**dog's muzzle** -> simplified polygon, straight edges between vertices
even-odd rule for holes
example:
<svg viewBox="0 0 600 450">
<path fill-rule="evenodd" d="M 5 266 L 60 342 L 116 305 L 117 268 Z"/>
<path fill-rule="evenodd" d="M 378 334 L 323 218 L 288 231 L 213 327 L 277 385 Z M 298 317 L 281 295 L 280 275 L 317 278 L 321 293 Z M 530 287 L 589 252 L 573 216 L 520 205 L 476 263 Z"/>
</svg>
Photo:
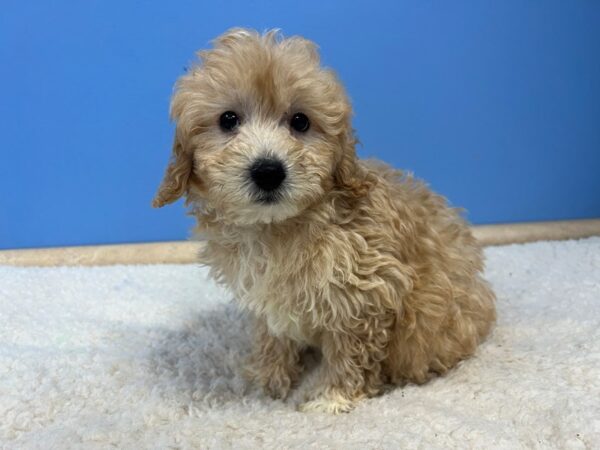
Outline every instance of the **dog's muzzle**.
<svg viewBox="0 0 600 450">
<path fill-rule="evenodd" d="M 277 159 L 269 157 L 263 157 L 255 161 L 250 168 L 250 177 L 255 186 L 258 188 L 258 197 L 260 201 L 271 203 L 277 199 L 276 193 L 277 189 L 281 186 L 286 177 L 286 170 L 282 162 Z"/>
</svg>

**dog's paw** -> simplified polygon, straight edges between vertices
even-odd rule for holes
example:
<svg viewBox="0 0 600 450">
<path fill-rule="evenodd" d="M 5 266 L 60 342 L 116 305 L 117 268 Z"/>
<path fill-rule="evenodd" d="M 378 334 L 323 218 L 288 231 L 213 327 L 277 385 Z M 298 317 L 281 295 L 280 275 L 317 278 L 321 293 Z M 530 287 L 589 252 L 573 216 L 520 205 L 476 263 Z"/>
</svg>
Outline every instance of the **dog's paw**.
<svg viewBox="0 0 600 450">
<path fill-rule="evenodd" d="M 329 393 L 320 395 L 314 399 L 306 402 L 299 405 L 299 411 L 304 412 L 319 412 L 331 414 L 349 413 L 355 406 L 356 402 L 338 393 L 329 392 Z"/>
<path fill-rule="evenodd" d="M 288 377 L 281 377 L 277 379 L 272 379 L 268 381 L 262 385 L 264 392 L 272 398 L 275 399 L 286 399 L 291 389 L 292 385 L 292 380 Z"/>
<path fill-rule="evenodd" d="M 245 367 L 243 372 L 246 379 L 262 388 L 267 395 L 274 399 L 286 399 L 289 393 L 294 384 L 294 380 L 280 367 L 260 367 L 250 364 Z"/>
</svg>

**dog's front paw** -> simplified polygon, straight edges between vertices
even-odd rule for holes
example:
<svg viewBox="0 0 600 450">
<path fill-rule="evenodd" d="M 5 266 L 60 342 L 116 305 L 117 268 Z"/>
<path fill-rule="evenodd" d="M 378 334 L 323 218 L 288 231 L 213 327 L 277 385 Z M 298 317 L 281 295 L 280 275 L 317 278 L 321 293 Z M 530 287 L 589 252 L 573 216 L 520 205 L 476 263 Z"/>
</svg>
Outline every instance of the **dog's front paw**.
<svg viewBox="0 0 600 450">
<path fill-rule="evenodd" d="M 286 399 L 292 387 L 293 383 L 291 379 L 287 376 L 282 376 L 278 378 L 272 378 L 262 385 L 264 392 L 272 398 L 275 399 Z"/>
<path fill-rule="evenodd" d="M 359 399 L 352 399 L 339 392 L 333 391 L 328 391 L 328 392 L 321 394 L 312 400 L 306 402 L 299 405 L 299 411 L 304 412 L 319 412 L 333 414 L 348 413 L 355 407 L 356 403 Z"/>
<path fill-rule="evenodd" d="M 245 368 L 244 373 L 247 379 L 261 387 L 265 393 L 274 399 L 285 399 L 288 395 L 295 381 L 290 376 L 283 368 L 274 366 L 266 367 L 258 367 L 254 364 L 250 364 Z"/>
</svg>

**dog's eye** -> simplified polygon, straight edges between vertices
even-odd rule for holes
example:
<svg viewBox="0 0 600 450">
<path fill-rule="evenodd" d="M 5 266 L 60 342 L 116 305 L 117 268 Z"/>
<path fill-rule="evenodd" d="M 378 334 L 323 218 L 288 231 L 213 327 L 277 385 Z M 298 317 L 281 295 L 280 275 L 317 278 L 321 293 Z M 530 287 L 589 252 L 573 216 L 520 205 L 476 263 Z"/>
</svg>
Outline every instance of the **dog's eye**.
<svg viewBox="0 0 600 450">
<path fill-rule="evenodd" d="M 219 120 L 219 124 L 222 130 L 227 131 L 231 131 L 235 129 L 240 124 L 240 120 L 238 116 L 235 112 L 231 111 L 227 111 L 222 113 Z"/>
<path fill-rule="evenodd" d="M 310 126 L 310 122 L 308 118 L 305 114 L 301 113 L 295 113 L 291 119 L 290 126 L 295 130 L 299 132 L 306 132 Z"/>
</svg>

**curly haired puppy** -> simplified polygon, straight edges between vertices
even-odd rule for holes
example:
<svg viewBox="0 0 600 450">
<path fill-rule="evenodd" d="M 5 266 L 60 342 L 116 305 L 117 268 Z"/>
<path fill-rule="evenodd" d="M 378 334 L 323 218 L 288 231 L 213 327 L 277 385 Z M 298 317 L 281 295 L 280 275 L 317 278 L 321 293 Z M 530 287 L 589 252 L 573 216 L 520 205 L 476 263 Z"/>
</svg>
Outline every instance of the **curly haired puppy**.
<svg viewBox="0 0 600 450">
<path fill-rule="evenodd" d="M 153 204 L 157 208 L 185 196 L 198 220 L 197 230 L 208 240 L 201 256 L 215 278 L 228 286 L 255 321 L 255 342 L 248 372 L 271 396 L 284 398 L 302 375 L 302 351 L 318 347 L 323 356 L 317 385 L 300 409 L 337 413 L 351 410 L 358 400 L 379 394 L 384 384 L 423 383 L 436 374 L 442 374 L 472 353 L 488 333 L 495 319 L 494 294 L 481 276 L 483 266 L 481 250 L 461 216 L 422 183 L 381 163 L 357 160 L 349 99 L 334 73 L 320 66 L 316 45 L 300 37 L 282 38 L 275 30 L 262 35 L 251 30 L 233 29 L 216 39 L 213 49 L 199 52 L 201 62 L 178 80 L 170 112 L 177 123 L 172 156 Z"/>
</svg>

